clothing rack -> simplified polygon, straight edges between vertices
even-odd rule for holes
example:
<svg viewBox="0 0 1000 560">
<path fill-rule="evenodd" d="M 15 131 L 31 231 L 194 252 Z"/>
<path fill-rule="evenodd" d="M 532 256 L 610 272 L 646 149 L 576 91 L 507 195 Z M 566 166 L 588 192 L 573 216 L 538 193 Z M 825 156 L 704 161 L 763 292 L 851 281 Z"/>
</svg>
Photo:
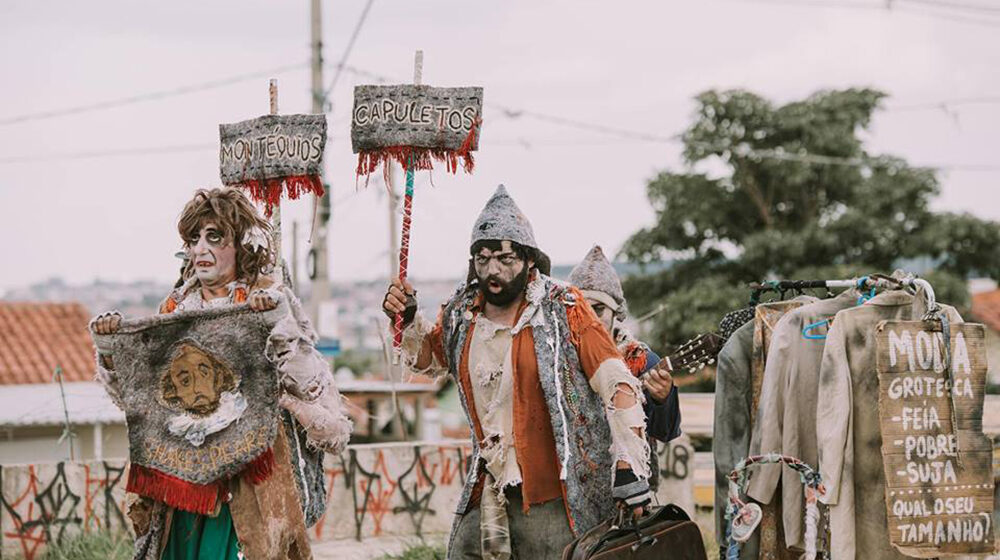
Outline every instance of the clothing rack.
<svg viewBox="0 0 1000 560">
<path fill-rule="evenodd" d="M 783 299 L 785 293 L 789 291 L 799 291 L 822 288 L 829 289 L 844 289 L 848 288 L 867 289 L 907 289 L 916 292 L 918 288 L 922 288 L 927 298 L 928 310 L 936 308 L 936 298 L 933 288 L 929 282 L 920 278 L 907 278 L 899 279 L 880 274 L 874 274 L 857 278 L 840 280 L 791 280 L 769 281 L 758 283 L 751 283 L 749 286 L 752 291 L 751 300 L 752 305 L 758 303 L 761 294 L 771 291 L 780 293 Z"/>
</svg>

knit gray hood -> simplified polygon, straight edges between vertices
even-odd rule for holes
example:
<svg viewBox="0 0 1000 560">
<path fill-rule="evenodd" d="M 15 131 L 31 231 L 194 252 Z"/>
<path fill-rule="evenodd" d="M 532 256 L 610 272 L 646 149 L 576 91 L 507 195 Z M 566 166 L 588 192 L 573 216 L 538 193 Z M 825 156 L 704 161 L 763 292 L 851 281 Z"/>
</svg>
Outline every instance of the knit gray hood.
<svg viewBox="0 0 1000 560">
<path fill-rule="evenodd" d="M 539 258 L 536 265 L 543 274 L 547 274 L 550 267 L 550 261 L 547 255 L 541 251 L 535 239 L 531 223 L 509 195 L 505 187 L 501 184 L 486 204 L 476 221 L 471 236 L 470 247 L 480 241 L 499 241 L 508 240 L 539 251 Z"/>
<path fill-rule="evenodd" d="M 580 263 L 571 271 L 568 281 L 585 293 L 589 291 L 594 292 L 600 292 L 609 296 L 613 299 L 619 310 L 624 310 L 625 299 L 621 283 L 617 273 L 599 245 L 595 245 Z"/>
</svg>

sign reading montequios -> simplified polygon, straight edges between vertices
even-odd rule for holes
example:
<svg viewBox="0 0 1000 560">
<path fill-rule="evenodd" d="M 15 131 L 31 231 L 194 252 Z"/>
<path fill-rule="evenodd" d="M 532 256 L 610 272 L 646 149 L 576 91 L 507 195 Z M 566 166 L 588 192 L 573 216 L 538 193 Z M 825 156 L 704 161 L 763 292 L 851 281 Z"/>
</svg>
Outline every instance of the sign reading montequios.
<svg viewBox="0 0 1000 560">
<path fill-rule="evenodd" d="M 986 554 L 994 551 L 992 441 L 981 431 L 987 367 L 984 326 L 970 323 L 950 325 L 950 344 L 946 345 L 940 322 L 931 321 L 884 321 L 877 328 L 877 370 L 879 385 L 879 413 L 886 484 L 886 503 L 891 543 L 902 553 L 910 557 L 925 558 L 962 554 Z"/>
<path fill-rule="evenodd" d="M 325 115 L 304 115 L 268 115 L 237 123 L 220 125 L 220 173 L 223 184 L 229 185 L 280 178 L 319 175 L 326 138 L 327 125 Z"/>
</svg>

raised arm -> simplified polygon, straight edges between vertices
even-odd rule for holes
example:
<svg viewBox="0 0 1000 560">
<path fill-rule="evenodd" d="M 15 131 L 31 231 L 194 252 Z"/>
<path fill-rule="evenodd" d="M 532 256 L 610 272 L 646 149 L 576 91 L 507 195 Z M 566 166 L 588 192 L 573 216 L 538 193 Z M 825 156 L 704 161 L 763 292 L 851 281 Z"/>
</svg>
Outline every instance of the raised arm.
<svg viewBox="0 0 1000 560">
<path fill-rule="evenodd" d="M 404 328 L 401 347 L 401 356 L 406 366 L 415 373 L 437 377 L 447 373 L 447 364 L 442 345 L 442 332 L 440 319 L 433 324 L 423 318 L 417 311 L 418 306 L 416 292 L 408 282 L 394 279 L 387 290 L 383 303 L 383 312 L 391 319 L 401 312 L 404 320 Z"/>
</svg>

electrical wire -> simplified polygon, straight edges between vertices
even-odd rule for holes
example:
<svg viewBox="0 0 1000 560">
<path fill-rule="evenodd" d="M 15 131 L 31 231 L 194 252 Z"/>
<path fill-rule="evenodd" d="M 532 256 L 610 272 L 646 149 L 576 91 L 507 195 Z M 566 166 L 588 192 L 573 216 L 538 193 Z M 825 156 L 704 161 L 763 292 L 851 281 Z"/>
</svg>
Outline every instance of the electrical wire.
<svg viewBox="0 0 1000 560">
<path fill-rule="evenodd" d="M 338 64 L 334 75 L 329 85 L 323 93 L 324 102 L 327 100 L 329 95 L 335 87 L 342 73 L 342 71 L 351 53 L 355 43 L 366 20 L 369 12 L 375 0 L 368 0 L 356 24 L 351 36 Z"/>
<path fill-rule="evenodd" d="M 38 112 L 0 118 L 0 126 L 5 126 L 13 124 L 54 118 L 116 108 L 129 105 L 215 89 L 239 83 L 268 77 L 296 70 L 307 68 L 309 63 L 276 67 L 272 69 L 215 80 L 153 92 L 79 106 Z"/>
<path fill-rule="evenodd" d="M 174 145 L 150 147 L 101 150 L 78 152 L 72 152 L 19 156 L 8 156 L 0 157 L 0 164 L 11 164 L 84 159 L 95 159 L 113 157 L 143 155 L 160 155 L 189 152 L 218 150 L 218 146 L 214 144 L 190 144 L 186 145 Z"/>
<path fill-rule="evenodd" d="M 906 3 L 910 3 L 921 4 L 934 7 L 968 11 L 975 12 L 1000 15 L 1000 6 L 991 6 L 980 4 L 973 4 L 943 0 L 897 0 Z"/>
</svg>

